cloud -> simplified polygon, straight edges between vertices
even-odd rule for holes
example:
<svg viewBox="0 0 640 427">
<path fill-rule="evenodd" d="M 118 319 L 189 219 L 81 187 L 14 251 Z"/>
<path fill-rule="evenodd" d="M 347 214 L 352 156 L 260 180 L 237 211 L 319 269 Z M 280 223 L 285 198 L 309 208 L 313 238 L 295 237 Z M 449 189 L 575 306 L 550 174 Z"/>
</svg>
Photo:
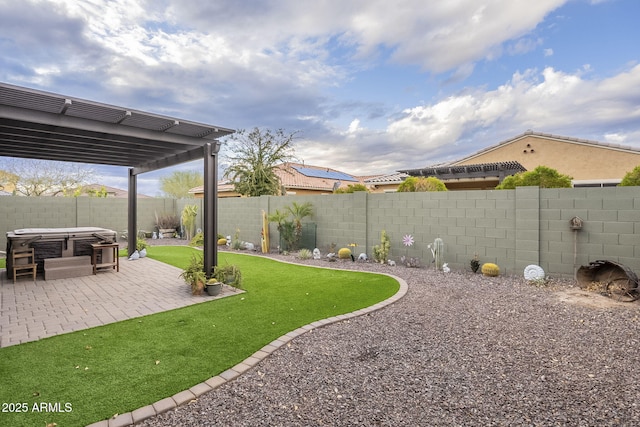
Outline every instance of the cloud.
<svg viewBox="0 0 640 427">
<path fill-rule="evenodd" d="M 399 168 L 425 165 L 470 152 L 530 129 L 589 138 L 632 141 L 632 122 L 638 120 L 638 96 L 628 88 L 638 87 L 638 66 L 631 65 L 624 72 L 605 78 L 587 78 L 594 72 L 588 67 L 572 73 L 557 68 L 533 69 L 513 73 L 504 84 L 476 84 L 454 93 L 420 94 L 410 101 L 398 102 L 340 94 L 359 74 L 380 66 L 425 70 L 424 80 L 452 85 L 466 80 L 484 66 L 479 63 L 495 61 L 504 56 L 519 56 L 540 49 L 543 56 L 553 55 L 553 48 L 541 49 L 548 41 L 538 34 L 541 22 L 569 0 L 484 0 L 480 6 L 476 0 L 438 1 L 327 0 L 322 2 L 278 1 L 126 0 L 71 2 L 64 0 L 36 0 L 13 3 L 0 2 L 0 73 L 6 81 L 31 83 L 52 91 L 234 128 L 270 127 L 304 131 L 297 152 L 306 162 L 336 167 L 355 173 L 387 173 Z"/>
<path fill-rule="evenodd" d="M 384 157 L 388 169 L 401 168 L 411 165 L 424 166 L 471 153 L 487 146 L 517 135 L 528 129 L 570 136 L 609 141 L 624 141 L 632 143 L 639 133 L 635 130 L 640 119 L 640 96 L 627 88 L 640 86 L 640 64 L 612 77 L 599 80 L 584 79 L 581 70 L 571 75 L 548 67 L 541 71 L 531 70 L 514 74 L 508 82 L 493 90 L 469 89 L 459 94 L 445 98 L 437 102 L 405 109 L 401 117 L 389 123 L 383 134 L 372 135 L 372 131 L 358 127 L 358 134 L 368 134 L 366 141 L 359 149 L 367 152 L 367 160 L 359 162 L 358 170 L 364 172 L 371 158 Z M 339 151 L 338 157 L 357 159 L 356 150 L 346 142 L 337 144 L 341 148 L 331 151 Z M 322 153 L 323 146 L 315 146 L 314 150 Z"/>
<path fill-rule="evenodd" d="M 285 75 L 289 84 L 297 88 L 335 84 L 346 77 L 344 66 L 327 59 L 337 50 L 353 58 L 374 58 L 385 48 L 392 61 L 405 64 L 417 64 L 435 73 L 468 67 L 475 62 L 496 55 L 502 42 L 517 39 L 532 30 L 550 12 L 562 5 L 567 0 L 540 0 L 533 4 L 525 0 L 505 2 L 497 0 L 485 1 L 481 7 L 473 0 L 464 0 L 453 3 L 407 0 L 398 4 L 380 0 L 330 1 L 309 3 L 290 0 L 275 2 L 254 2 L 182 0 L 146 3 L 130 0 L 115 0 L 107 2 L 72 2 L 51 0 L 37 3 L 20 3 L 25 11 L 14 25 L 43 29 L 32 36 L 28 30 L 19 32 L 34 43 L 52 45 L 50 62 L 63 63 L 54 59 L 55 52 L 68 50 L 78 55 L 90 45 L 98 48 L 106 60 L 96 62 L 105 66 L 106 82 L 117 87 L 138 87 L 142 84 L 166 85 L 165 70 L 188 77 L 208 75 L 208 79 L 218 82 L 229 82 L 247 75 L 256 81 L 277 82 Z M 512 53 L 534 48 L 540 42 L 524 38 L 509 47 Z M 71 67 L 59 67 L 61 74 Z M 16 16 L 14 10 L 4 16 Z M 20 44 L 30 41 L 15 40 Z"/>
</svg>

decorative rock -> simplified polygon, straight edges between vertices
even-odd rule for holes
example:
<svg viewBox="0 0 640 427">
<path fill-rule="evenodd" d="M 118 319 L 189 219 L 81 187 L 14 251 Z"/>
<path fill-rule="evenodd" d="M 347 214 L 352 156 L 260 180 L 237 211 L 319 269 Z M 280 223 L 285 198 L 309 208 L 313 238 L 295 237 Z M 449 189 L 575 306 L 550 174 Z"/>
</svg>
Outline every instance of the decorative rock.
<svg viewBox="0 0 640 427">
<path fill-rule="evenodd" d="M 147 252 L 146 248 L 143 248 L 143 249 L 139 251 L 139 258 L 143 258 L 147 256 Z"/>
<path fill-rule="evenodd" d="M 132 253 L 132 255 L 127 259 L 132 260 L 138 260 L 140 257 L 140 255 L 138 251 L 137 250 Z"/>
<path fill-rule="evenodd" d="M 391 266 L 396 266 L 396 262 L 392 260 L 388 260 L 388 265 Z"/>
<path fill-rule="evenodd" d="M 543 269 L 540 266 L 536 265 L 528 265 L 524 270 L 524 278 L 527 280 L 541 280 L 545 278 L 545 274 Z"/>
<path fill-rule="evenodd" d="M 361 253 L 360 255 L 359 253 L 358 260 L 361 261 L 367 261 L 368 259 L 367 255 L 365 254 L 367 253 Z"/>
</svg>

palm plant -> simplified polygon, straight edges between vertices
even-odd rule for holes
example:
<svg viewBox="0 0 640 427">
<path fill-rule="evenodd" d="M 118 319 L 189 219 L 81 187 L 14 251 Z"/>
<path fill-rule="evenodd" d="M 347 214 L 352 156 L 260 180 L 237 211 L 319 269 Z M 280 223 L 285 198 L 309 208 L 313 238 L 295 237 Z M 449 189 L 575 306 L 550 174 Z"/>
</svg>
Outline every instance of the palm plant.
<svg viewBox="0 0 640 427">
<path fill-rule="evenodd" d="M 285 211 L 284 212 L 280 212 L 277 208 L 274 213 L 269 215 L 268 217 L 268 221 L 271 222 L 275 222 L 277 225 L 277 229 L 280 233 L 281 232 L 283 225 L 286 221 L 289 216 L 289 213 Z"/>
<path fill-rule="evenodd" d="M 302 220 L 307 217 L 312 217 L 313 213 L 313 208 L 311 203 L 307 202 L 300 204 L 293 202 L 292 205 L 287 207 L 288 212 L 292 215 L 295 228 L 295 234 L 299 239 L 302 234 Z"/>
</svg>

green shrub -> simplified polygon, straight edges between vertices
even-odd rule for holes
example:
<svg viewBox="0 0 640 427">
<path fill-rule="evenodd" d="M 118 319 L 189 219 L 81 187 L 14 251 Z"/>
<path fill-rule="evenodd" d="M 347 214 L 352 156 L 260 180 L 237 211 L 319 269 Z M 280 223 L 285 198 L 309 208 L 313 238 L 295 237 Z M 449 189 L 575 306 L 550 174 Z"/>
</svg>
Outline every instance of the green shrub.
<svg viewBox="0 0 640 427">
<path fill-rule="evenodd" d="M 625 174 L 625 175 L 619 186 L 640 186 L 640 166 L 637 166 L 631 171 Z"/>
<path fill-rule="evenodd" d="M 415 177 L 411 176 L 406 178 L 399 186 L 397 190 L 399 192 L 419 192 L 442 191 L 448 191 L 445 184 L 442 181 L 435 177 Z"/>
<path fill-rule="evenodd" d="M 541 188 L 572 188 L 572 177 L 560 174 L 557 170 L 544 166 L 537 166 L 534 170 L 520 173 L 506 177 L 495 189 L 514 189 L 519 186 L 537 186 Z"/>
<path fill-rule="evenodd" d="M 350 184 L 345 188 L 339 188 L 334 191 L 334 194 L 349 194 L 360 191 L 369 192 L 369 189 L 363 184 L 359 183 L 357 184 Z"/>
<path fill-rule="evenodd" d="M 204 237 L 203 232 L 198 232 L 198 233 L 194 235 L 189 244 L 191 246 L 203 246 L 204 244 Z"/>
<path fill-rule="evenodd" d="M 139 252 L 140 251 L 148 247 L 146 240 L 138 238 L 136 242 L 136 248 Z"/>
<path fill-rule="evenodd" d="M 312 252 L 308 249 L 301 249 L 298 253 L 298 258 L 305 260 L 310 259 L 312 256 Z"/>
</svg>

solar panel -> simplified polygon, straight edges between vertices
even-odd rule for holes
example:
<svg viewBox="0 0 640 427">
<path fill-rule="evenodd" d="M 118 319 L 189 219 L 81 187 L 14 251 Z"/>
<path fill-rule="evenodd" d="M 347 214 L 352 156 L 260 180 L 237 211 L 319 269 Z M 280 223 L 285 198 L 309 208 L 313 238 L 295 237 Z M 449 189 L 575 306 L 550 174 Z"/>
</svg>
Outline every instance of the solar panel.
<svg viewBox="0 0 640 427">
<path fill-rule="evenodd" d="M 321 178 L 336 180 L 357 182 L 357 180 L 352 176 L 345 173 L 336 171 L 319 169 L 310 168 L 293 166 L 293 168 L 302 174 L 308 177 Z"/>
</svg>

